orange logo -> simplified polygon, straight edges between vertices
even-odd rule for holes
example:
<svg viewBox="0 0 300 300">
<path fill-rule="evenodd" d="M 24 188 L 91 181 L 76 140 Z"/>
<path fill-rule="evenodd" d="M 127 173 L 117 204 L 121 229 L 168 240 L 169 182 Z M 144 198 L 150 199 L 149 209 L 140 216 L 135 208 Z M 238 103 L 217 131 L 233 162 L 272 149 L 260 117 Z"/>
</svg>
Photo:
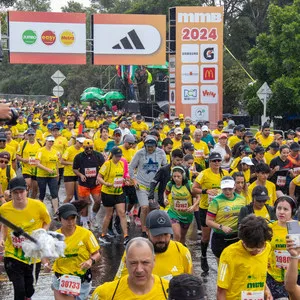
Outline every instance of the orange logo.
<svg viewBox="0 0 300 300">
<path fill-rule="evenodd" d="M 56 40 L 56 36 L 54 32 L 49 30 L 43 32 L 41 37 L 42 41 L 44 44 L 49 46 L 54 44 Z"/>
<path fill-rule="evenodd" d="M 71 46 L 75 41 L 75 36 L 73 32 L 68 30 L 67 30 L 63 32 L 62 32 L 60 36 L 60 40 L 63 45 L 67 46 Z"/>
<path fill-rule="evenodd" d="M 215 80 L 216 78 L 216 72 L 215 68 L 203 68 L 203 80 Z"/>
</svg>

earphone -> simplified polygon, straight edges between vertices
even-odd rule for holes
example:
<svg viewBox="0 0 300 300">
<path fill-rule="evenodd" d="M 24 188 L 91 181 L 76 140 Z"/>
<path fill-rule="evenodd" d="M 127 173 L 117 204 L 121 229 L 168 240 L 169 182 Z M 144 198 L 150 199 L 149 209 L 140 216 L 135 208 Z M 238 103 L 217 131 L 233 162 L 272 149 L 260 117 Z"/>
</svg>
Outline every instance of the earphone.
<svg viewBox="0 0 300 300">
<path fill-rule="evenodd" d="M 275 201 L 274 206 L 275 212 L 277 208 L 277 207 L 280 202 L 287 201 L 290 205 L 292 209 L 292 216 L 294 216 L 296 214 L 297 210 L 297 206 L 295 201 L 292 197 L 285 195 L 280 197 Z"/>
</svg>

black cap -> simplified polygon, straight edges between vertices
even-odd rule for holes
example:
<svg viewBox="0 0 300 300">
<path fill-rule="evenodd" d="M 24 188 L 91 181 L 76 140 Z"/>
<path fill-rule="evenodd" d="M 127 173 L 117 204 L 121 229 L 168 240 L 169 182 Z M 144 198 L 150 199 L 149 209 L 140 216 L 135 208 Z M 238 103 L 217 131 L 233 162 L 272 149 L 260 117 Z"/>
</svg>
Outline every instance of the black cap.
<svg viewBox="0 0 300 300">
<path fill-rule="evenodd" d="M 280 145 L 276 142 L 272 142 L 269 146 L 270 148 L 277 149 L 277 151 L 280 147 Z"/>
<path fill-rule="evenodd" d="M 1 132 L 0 133 L 0 140 L 5 141 L 7 140 L 7 137 L 5 133 Z"/>
<path fill-rule="evenodd" d="M 57 213 L 61 218 L 66 219 L 70 216 L 78 216 L 78 213 L 76 208 L 73 204 L 69 203 L 67 203 L 62 205 L 58 208 L 58 212 Z"/>
<path fill-rule="evenodd" d="M 293 129 L 289 129 L 286 133 L 288 134 L 292 134 L 295 135 L 296 134 L 294 130 Z"/>
<path fill-rule="evenodd" d="M 245 136 L 252 137 L 253 137 L 253 133 L 250 131 L 246 131 L 245 134 Z"/>
<path fill-rule="evenodd" d="M 140 115 L 136 115 L 136 120 L 141 120 L 142 118 L 142 116 Z"/>
<path fill-rule="evenodd" d="M 120 129 L 118 128 L 114 130 L 113 135 L 120 134 L 118 135 L 122 135 L 122 133 Z"/>
<path fill-rule="evenodd" d="M 263 152 L 264 154 L 265 150 L 262 146 L 257 146 L 254 150 L 255 153 L 262 153 Z"/>
<path fill-rule="evenodd" d="M 240 124 L 236 126 L 235 129 L 236 130 L 241 131 L 245 130 L 245 126 L 242 124 Z"/>
<path fill-rule="evenodd" d="M 257 138 L 253 138 L 249 139 L 249 144 L 256 143 L 257 143 L 259 142 L 255 139 Z"/>
<path fill-rule="evenodd" d="M 186 149 L 190 151 L 194 151 L 194 145 L 190 142 L 185 142 L 183 145 L 183 149 Z"/>
<path fill-rule="evenodd" d="M 118 147 L 114 146 L 111 150 L 111 155 L 120 156 L 122 156 L 122 150 Z"/>
<path fill-rule="evenodd" d="M 173 234 L 172 226 L 170 218 L 166 212 L 161 210 L 152 210 L 148 215 L 146 219 L 146 226 L 150 231 L 150 233 L 154 236 L 155 236 L 163 234 Z"/>
<path fill-rule="evenodd" d="M 297 142 L 293 142 L 290 146 L 290 150 L 295 151 L 299 151 L 300 150 L 300 146 Z"/>
<path fill-rule="evenodd" d="M 2 151 L 4 152 L 0 152 L 0 158 L 4 158 L 5 159 L 10 160 L 10 153 L 6 151 Z"/>
<path fill-rule="evenodd" d="M 252 192 L 252 198 L 259 201 L 266 201 L 271 198 L 268 195 L 268 191 L 266 187 L 264 186 L 258 186 L 254 187 L 254 188 Z"/>
<path fill-rule="evenodd" d="M 53 130 L 51 131 L 58 130 L 61 128 L 59 126 L 55 124 L 56 125 L 52 125 L 54 126 L 50 129 Z"/>
<path fill-rule="evenodd" d="M 220 153 L 216 152 L 211 152 L 209 156 L 209 160 L 213 161 L 216 160 L 222 160 L 222 157 Z"/>
<path fill-rule="evenodd" d="M 12 179 L 11 179 L 9 183 L 9 187 L 10 191 L 19 190 L 25 190 L 27 189 L 27 185 L 25 179 L 22 177 L 16 177 Z"/>
</svg>

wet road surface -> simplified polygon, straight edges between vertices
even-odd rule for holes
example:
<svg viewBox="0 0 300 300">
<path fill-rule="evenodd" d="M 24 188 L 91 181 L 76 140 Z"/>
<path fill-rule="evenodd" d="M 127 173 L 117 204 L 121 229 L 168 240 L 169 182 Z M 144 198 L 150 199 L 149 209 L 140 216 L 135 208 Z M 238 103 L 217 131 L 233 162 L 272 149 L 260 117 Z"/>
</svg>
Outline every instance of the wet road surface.
<svg viewBox="0 0 300 300">
<path fill-rule="evenodd" d="M 101 248 L 101 261 L 92 268 L 93 278 L 93 290 L 99 285 L 104 282 L 113 280 L 118 268 L 122 256 L 124 251 L 123 240 L 122 236 L 118 236 L 112 240 L 112 244 Z M 197 233 L 195 222 L 194 224 L 193 222 L 188 233 L 187 244 L 192 256 L 194 269 L 194 275 L 201 277 L 200 256 L 200 237 Z M 41 271 L 39 279 L 36 287 L 36 291 L 31 300 L 50 300 L 54 299 L 52 290 L 51 289 L 51 274 L 48 274 Z M 216 300 L 216 286 L 217 266 L 216 261 L 210 249 L 208 250 L 208 261 L 210 268 L 209 276 L 204 278 L 203 279 L 205 284 L 208 297 L 209 300 Z M 11 283 L 7 280 L 2 261 L 0 264 L 0 300 L 13 300 L 13 291 Z M 141 232 L 141 228 L 131 223 L 130 230 L 130 237 L 140 236 Z M 97 217 L 102 220 L 103 213 L 102 207 Z M 98 238 L 101 232 L 99 228 L 98 230 L 94 231 L 96 237 Z M 60 188 L 60 199 L 63 199 L 64 190 Z M 52 211 L 50 201 L 45 201 L 50 211 Z"/>
</svg>

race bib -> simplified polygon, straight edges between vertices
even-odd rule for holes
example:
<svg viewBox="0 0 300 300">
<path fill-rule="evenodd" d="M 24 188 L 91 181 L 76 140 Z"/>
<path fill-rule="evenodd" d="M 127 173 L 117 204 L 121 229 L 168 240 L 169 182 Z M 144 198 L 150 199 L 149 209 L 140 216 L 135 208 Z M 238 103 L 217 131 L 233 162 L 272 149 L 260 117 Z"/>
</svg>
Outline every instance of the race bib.
<svg viewBox="0 0 300 300">
<path fill-rule="evenodd" d="M 81 281 L 80 277 L 71 275 L 64 275 L 60 277 L 59 290 L 60 293 L 68 295 L 76 296 L 80 295 L 81 283 Z"/>
<path fill-rule="evenodd" d="M 205 150 L 195 150 L 195 156 L 196 158 L 200 158 L 203 157 L 204 151 Z"/>
<path fill-rule="evenodd" d="M 122 178 L 124 177 L 119 177 L 121 178 L 115 178 L 114 181 L 114 186 L 115 188 L 119 188 L 123 186 L 124 179 Z"/>
<path fill-rule="evenodd" d="M 286 250 L 275 250 L 276 262 L 276 267 L 282 269 L 287 269 L 290 259 L 290 255 L 288 251 Z"/>
<path fill-rule="evenodd" d="M 20 237 L 16 237 L 13 233 L 12 231 L 11 233 L 11 237 L 12 243 L 15 249 L 16 248 L 22 249 L 20 248 L 22 248 L 22 244 L 25 240 L 25 237 L 21 236 Z"/>
<path fill-rule="evenodd" d="M 184 210 L 188 208 L 188 202 L 185 200 L 174 200 L 174 208 L 177 210 Z"/>
<path fill-rule="evenodd" d="M 282 187 L 286 185 L 286 176 L 278 176 L 277 178 L 276 185 Z"/>
<path fill-rule="evenodd" d="M 293 168 L 293 171 L 298 174 L 300 173 L 300 167 L 295 167 L 297 168 Z"/>
<path fill-rule="evenodd" d="M 37 159 L 36 161 L 35 157 L 29 157 L 29 164 L 32 165 L 36 165 L 37 163 Z"/>
<path fill-rule="evenodd" d="M 96 169 L 97 168 L 85 168 L 85 176 L 88 177 L 96 177 L 97 174 Z"/>
<path fill-rule="evenodd" d="M 241 300 L 264 300 L 264 291 L 242 291 Z"/>
</svg>

